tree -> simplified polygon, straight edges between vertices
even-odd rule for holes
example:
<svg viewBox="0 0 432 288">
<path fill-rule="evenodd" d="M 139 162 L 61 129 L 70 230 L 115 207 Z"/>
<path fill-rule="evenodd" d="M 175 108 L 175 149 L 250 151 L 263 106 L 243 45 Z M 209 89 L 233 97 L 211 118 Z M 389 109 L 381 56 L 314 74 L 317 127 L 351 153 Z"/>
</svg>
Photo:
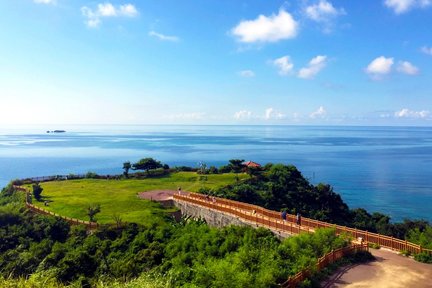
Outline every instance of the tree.
<svg viewBox="0 0 432 288">
<path fill-rule="evenodd" d="M 207 165 L 206 163 L 201 161 L 201 162 L 198 163 L 198 174 L 208 174 Z"/>
<path fill-rule="evenodd" d="M 100 206 L 98 203 L 97 205 L 89 206 L 87 209 L 87 215 L 88 215 L 90 220 L 88 221 L 92 222 L 95 222 L 95 215 L 101 211 Z"/>
<path fill-rule="evenodd" d="M 32 189 L 33 187 L 33 195 L 37 201 L 41 201 L 41 194 L 43 190 L 43 188 L 38 184 L 40 183 L 35 183 L 37 184 L 33 184 Z"/>
<path fill-rule="evenodd" d="M 154 160 L 156 159 L 150 158 L 144 158 L 133 164 L 132 167 L 133 170 L 145 170 L 149 175 L 149 170 L 163 167 L 161 163 L 161 162 Z"/>
<path fill-rule="evenodd" d="M 229 166 L 230 166 L 232 171 L 236 173 L 242 172 L 241 171 L 244 167 L 244 165 L 242 164 L 244 161 L 244 159 L 232 159 L 228 161 L 230 162 Z"/>
<path fill-rule="evenodd" d="M 262 171 L 263 170 L 259 167 L 256 167 L 252 166 L 250 167 L 246 167 L 246 173 L 252 178 L 254 176 L 259 176 Z"/>
<path fill-rule="evenodd" d="M 120 229 L 122 226 L 122 219 L 120 215 L 121 214 L 114 213 L 112 217 L 113 220 L 115 221 L 117 229 Z"/>
<path fill-rule="evenodd" d="M 128 175 L 130 168 L 131 170 L 132 166 L 130 162 L 131 161 L 126 161 L 128 162 L 124 162 L 123 165 L 124 173 L 123 173 L 126 178 L 128 178 L 129 174 Z"/>
</svg>

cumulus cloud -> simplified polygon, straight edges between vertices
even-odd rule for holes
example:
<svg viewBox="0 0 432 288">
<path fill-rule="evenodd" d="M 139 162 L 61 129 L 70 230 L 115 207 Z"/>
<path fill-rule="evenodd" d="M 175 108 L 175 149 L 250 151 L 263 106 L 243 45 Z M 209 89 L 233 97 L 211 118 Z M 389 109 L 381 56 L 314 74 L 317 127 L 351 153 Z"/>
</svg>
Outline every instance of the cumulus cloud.
<svg viewBox="0 0 432 288">
<path fill-rule="evenodd" d="M 281 75 L 287 75 L 291 73 L 293 69 L 294 65 L 291 61 L 289 56 L 284 56 L 277 59 L 276 59 L 272 62 L 274 66 L 275 66 L 278 68 L 280 76 Z"/>
<path fill-rule="evenodd" d="M 426 53 L 424 54 L 431 55 L 432 57 L 432 47 L 423 46 L 422 48 L 421 46 L 421 52 Z"/>
<path fill-rule="evenodd" d="M 56 4 L 56 0 L 33 0 L 34 3 L 41 4 Z"/>
<path fill-rule="evenodd" d="M 307 17 L 312 20 L 318 22 L 326 22 L 337 16 L 345 14 L 345 10 L 343 8 L 337 9 L 329 2 L 325 0 L 321 0 L 316 4 L 314 4 L 306 7 L 304 11 Z"/>
<path fill-rule="evenodd" d="M 347 14 L 343 8 L 338 9 L 334 7 L 332 3 L 325 0 L 320 0 L 318 3 L 307 6 L 304 10 L 304 13 L 306 17 L 316 22 L 321 24 L 323 27 L 323 32 L 327 33 L 331 32 L 334 25 L 335 19 L 339 16 Z"/>
<path fill-rule="evenodd" d="M 234 113 L 234 118 L 238 120 L 246 120 L 251 118 L 252 116 L 252 112 L 250 111 L 244 110 L 239 111 Z"/>
<path fill-rule="evenodd" d="M 239 76 L 247 78 L 250 78 L 255 76 L 255 73 L 251 70 L 243 70 L 239 72 L 238 71 Z"/>
<path fill-rule="evenodd" d="M 265 114 L 264 119 L 267 120 L 278 119 L 282 119 L 286 117 L 286 115 L 278 111 L 277 111 L 273 108 L 268 108 L 265 110 Z"/>
<path fill-rule="evenodd" d="M 327 62 L 327 56 L 319 55 L 310 60 L 307 66 L 308 67 L 301 68 L 298 73 L 298 77 L 300 78 L 307 79 L 311 79 L 316 75 L 326 66 Z"/>
<path fill-rule="evenodd" d="M 397 69 L 398 72 L 409 75 L 416 75 L 419 73 L 419 69 L 408 61 L 399 61 Z"/>
<path fill-rule="evenodd" d="M 405 108 L 398 111 L 397 110 L 394 114 L 395 117 L 398 118 L 404 118 L 423 119 L 428 118 L 430 115 L 430 111 L 425 110 L 419 111 L 415 111 Z"/>
<path fill-rule="evenodd" d="M 270 16 L 259 15 L 255 20 L 246 20 L 242 21 L 230 31 L 240 42 L 248 43 L 265 42 L 276 42 L 285 39 L 290 39 L 296 37 L 298 30 L 298 24 L 294 19 L 291 14 L 282 9 L 281 9 L 277 15 L 274 14 Z"/>
<path fill-rule="evenodd" d="M 131 17 L 135 17 L 138 15 L 138 11 L 134 5 L 130 4 L 126 4 L 124 5 L 120 5 L 118 10 L 118 14 L 122 16 Z"/>
<path fill-rule="evenodd" d="M 365 72 L 370 75 L 373 79 L 380 79 L 381 76 L 385 75 L 390 73 L 393 65 L 394 63 L 394 59 L 392 58 L 387 58 L 383 56 L 380 56 L 375 59 L 366 67 Z"/>
<path fill-rule="evenodd" d="M 395 14 L 402 14 L 414 8 L 424 8 L 429 6 L 432 4 L 432 0 L 384 0 L 384 5 L 393 10 Z"/>
<path fill-rule="evenodd" d="M 130 18 L 138 16 L 138 11 L 134 5 L 130 4 L 126 4 L 117 6 L 117 7 L 107 1 L 106 3 L 102 3 L 98 4 L 96 9 L 92 9 L 86 6 L 81 7 L 81 11 L 82 15 L 86 18 L 85 23 L 88 27 L 92 28 L 96 28 L 102 23 L 102 18 L 113 17 L 130 17 Z"/>
<path fill-rule="evenodd" d="M 309 117 L 313 119 L 320 118 L 324 118 L 326 116 L 327 112 L 323 106 L 320 106 L 318 109 L 310 114 Z"/>
<path fill-rule="evenodd" d="M 162 41 L 166 41 L 175 42 L 179 41 L 179 38 L 176 36 L 170 36 L 155 32 L 156 31 L 150 31 L 148 34 L 149 36 L 154 37 Z"/>
</svg>

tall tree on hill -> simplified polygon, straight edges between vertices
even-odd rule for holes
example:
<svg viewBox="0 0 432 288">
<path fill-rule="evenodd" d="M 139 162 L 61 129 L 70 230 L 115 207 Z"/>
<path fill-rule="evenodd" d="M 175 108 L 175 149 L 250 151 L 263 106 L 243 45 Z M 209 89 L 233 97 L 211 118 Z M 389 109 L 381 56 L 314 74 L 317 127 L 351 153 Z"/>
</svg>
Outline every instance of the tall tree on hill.
<svg viewBox="0 0 432 288">
<path fill-rule="evenodd" d="M 128 175 L 130 168 L 131 170 L 132 166 L 130 162 L 131 161 L 126 161 L 128 162 L 124 162 L 123 165 L 124 173 L 122 174 L 124 174 L 127 179 L 129 175 L 129 173 Z"/>
<path fill-rule="evenodd" d="M 32 189 L 33 187 L 33 191 L 32 193 L 34 197 L 37 201 L 41 201 L 41 194 L 43 190 L 43 188 L 38 184 L 40 183 L 35 183 L 37 184 L 33 184 Z"/>
<path fill-rule="evenodd" d="M 132 167 L 133 170 L 145 170 L 149 175 L 149 170 L 155 169 L 163 167 L 163 166 L 160 161 L 156 161 L 155 159 L 151 158 L 144 158 L 133 164 Z"/>
<path fill-rule="evenodd" d="M 236 173 L 237 173 L 241 172 L 244 167 L 244 165 L 242 163 L 245 161 L 242 159 L 232 159 L 230 160 L 229 161 L 229 166 L 230 166 L 232 171 Z"/>
</svg>

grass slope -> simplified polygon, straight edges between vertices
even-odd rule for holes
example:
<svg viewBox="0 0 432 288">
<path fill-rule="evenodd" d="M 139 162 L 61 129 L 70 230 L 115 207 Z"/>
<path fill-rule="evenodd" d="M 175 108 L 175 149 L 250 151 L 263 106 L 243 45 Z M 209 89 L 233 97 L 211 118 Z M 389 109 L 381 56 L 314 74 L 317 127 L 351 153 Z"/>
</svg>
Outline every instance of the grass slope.
<svg viewBox="0 0 432 288">
<path fill-rule="evenodd" d="M 43 191 L 43 200 L 51 201 L 48 207 L 44 207 L 43 203 L 34 201 L 34 204 L 59 214 L 66 216 L 84 220 L 88 220 L 87 209 L 88 205 L 101 204 L 101 212 L 95 217 L 99 223 L 110 223 L 114 222 L 113 215 L 121 215 L 122 221 L 144 224 L 148 224 L 159 221 L 160 217 L 166 215 L 167 210 L 162 208 L 156 203 L 138 198 L 137 193 L 146 191 L 157 190 L 176 190 L 180 186 L 185 191 L 197 192 L 201 187 L 214 188 L 224 186 L 235 182 L 236 175 L 232 173 L 206 175 L 205 181 L 199 175 L 194 172 L 178 172 L 162 177 L 139 180 L 135 179 L 119 180 L 86 179 L 78 180 L 55 181 L 42 183 Z M 238 174 L 239 180 L 249 177 L 244 174 Z"/>
</svg>

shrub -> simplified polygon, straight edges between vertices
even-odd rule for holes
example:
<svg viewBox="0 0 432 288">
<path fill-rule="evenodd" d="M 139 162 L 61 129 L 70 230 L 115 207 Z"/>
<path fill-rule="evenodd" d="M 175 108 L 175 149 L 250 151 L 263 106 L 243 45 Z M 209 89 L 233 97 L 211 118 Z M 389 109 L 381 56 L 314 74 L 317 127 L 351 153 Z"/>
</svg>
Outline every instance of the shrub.
<svg viewBox="0 0 432 288">
<path fill-rule="evenodd" d="M 85 178 L 91 179 L 95 179 L 99 178 L 99 175 L 97 173 L 89 171 L 89 172 L 86 173 Z"/>
<path fill-rule="evenodd" d="M 208 172 L 210 174 L 218 174 L 218 169 L 214 166 L 210 166 Z"/>
<path fill-rule="evenodd" d="M 32 186 L 33 190 L 32 195 L 33 193 L 33 195 L 37 201 L 41 201 L 41 194 L 43 190 L 43 188 L 38 184 L 40 183 L 37 183 Z"/>
<path fill-rule="evenodd" d="M 187 166 L 176 166 L 174 169 L 179 172 L 183 171 L 184 172 L 192 172 L 197 171 L 197 168 L 195 168 Z"/>
<path fill-rule="evenodd" d="M 380 245 L 376 243 L 368 243 L 368 247 L 375 249 L 380 249 Z"/>
<path fill-rule="evenodd" d="M 428 263 L 432 264 L 432 254 L 430 254 L 426 252 L 422 252 L 414 255 L 414 259 L 420 262 L 427 263 Z"/>
</svg>

